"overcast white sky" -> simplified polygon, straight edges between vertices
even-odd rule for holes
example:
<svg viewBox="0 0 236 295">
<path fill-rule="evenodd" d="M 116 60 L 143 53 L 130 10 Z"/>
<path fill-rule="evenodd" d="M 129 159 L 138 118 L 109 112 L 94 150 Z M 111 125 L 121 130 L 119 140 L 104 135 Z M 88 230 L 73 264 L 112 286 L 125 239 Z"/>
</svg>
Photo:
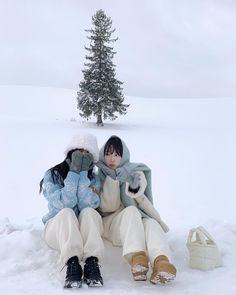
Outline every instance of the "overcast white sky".
<svg viewBox="0 0 236 295">
<path fill-rule="evenodd" d="M 91 28 L 91 17 L 98 9 L 102 9 L 113 19 L 113 27 L 117 29 L 113 36 L 120 38 L 114 45 L 114 49 L 117 53 L 114 61 L 117 66 L 117 78 L 124 82 L 124 93 L 130 95 L 152 97 L 236 97 L 236 0 L 149 0 L 145 1 L 137 0 L 106 0 L 101 1 L 95 0 L 0 0 L 0 33 L 1 37 L 0 56 L 0 84 L 20 84 L 59 87 L 77 89 L 79 82 L 82 78 L 82 72 L 85 54 L 84 46 L 88 44 L 85 29 Z"/>
</svg>

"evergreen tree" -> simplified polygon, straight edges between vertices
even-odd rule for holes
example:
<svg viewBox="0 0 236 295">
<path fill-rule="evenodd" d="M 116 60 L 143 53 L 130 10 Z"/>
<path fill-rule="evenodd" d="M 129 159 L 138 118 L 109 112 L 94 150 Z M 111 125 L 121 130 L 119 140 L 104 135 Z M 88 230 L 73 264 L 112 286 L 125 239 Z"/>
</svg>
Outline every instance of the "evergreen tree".
<svg viewBox="0 0 236 295">
<path fill-rule="evenodd" d="M 85 31 L 90 33 L 90 36 L 86 37 L 90 40 L 90 47 L 84 47 L 90 53 L 85 57 L 88 62 L 84 64 L 86 68 L 83 71 L 84 78 L 79 85 L 79 90 L 77 94 L 78 106 L 81 116 L 88 119 L 93 115 L 97 118 L 97 125 L 103 126 L 103 119 L 115 120 L 118 116 L 114 113 L 126 114 L 128 105 L 123 103 L 124 99 L 121 86 L 123 83 L 116 79 L 115 66 L 112 60 L 115 53 L 109 44 L 116 41 L 119 38 L 111 39 L 111 35 L 116 30 L 112 28 L 112 23 L 111 18 L 106 16 L 103 10 L 98 10 L 92 18 L 92 22 L 95 28 Z"/>
</svg>

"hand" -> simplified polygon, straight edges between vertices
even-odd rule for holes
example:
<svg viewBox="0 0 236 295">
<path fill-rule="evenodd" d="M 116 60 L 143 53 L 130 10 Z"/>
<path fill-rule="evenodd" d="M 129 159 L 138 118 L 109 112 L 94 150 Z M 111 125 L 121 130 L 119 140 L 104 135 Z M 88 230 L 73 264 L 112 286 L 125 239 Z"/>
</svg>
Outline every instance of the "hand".
<svg viewBox="0 0 236 295">
<path fill-rule="evenodd" d="M 87 171 L 93 167 L 93 158 L 92 154 L 88 153 L 85 154 L 83 153 L 78 150 L 77 150 L 72 153 L 71 162 L 67 161 L 68 164 L 70 168 L 70 171 L 77 173 L 81 172 L 82 171 Z"/>
<path fill-rule="evenodd" d="M 103 163 L 104 162 L 98 161 L 96 164 L 96 165 L 101 171 L 105 176 L 109 176 L 113 179 L 115 180 L 116 178 L 116 172 L 115 170 L 110 168 Z"/>
<path fill-rule="evenodd" d="M 83 155 L 81 167 L 81 171 L 88 171 L 93 168 L 94 165 L 93 160 L 93 155 L 90 153 L 87 153 L 83 154 Z"/>
<path fill-rule="evenodd" d="M 131 189 L 132 190 L 136 190 L 140 187 L 140 183 L 141 179 L 140 174 L 136 172 L 133 172 L 129 174 L 126 180 L 129 184 L 129 186 Z"/>
<path fill-rule="evenodd" d="M 69 164 L 70 170 L 71 171 L 77 173 L 79 173 L 81 171 L 81 167 L 83 155 L 79 150 L 77 150 L 73 152 L 71 157 L 71 161 L 69 162 L 70 161 L 66 162 Z"/>
</svg>

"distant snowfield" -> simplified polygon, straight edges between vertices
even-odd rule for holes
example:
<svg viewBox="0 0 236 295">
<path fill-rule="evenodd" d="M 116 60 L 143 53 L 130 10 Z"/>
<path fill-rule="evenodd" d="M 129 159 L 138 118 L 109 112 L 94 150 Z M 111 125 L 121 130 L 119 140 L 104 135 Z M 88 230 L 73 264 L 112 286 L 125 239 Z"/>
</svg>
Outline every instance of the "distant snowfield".
<svg viewBox="0 0 236 295">
<path fill-rule="evenodd" d="M 103 288 L 97 289 L 83 287 L 79 292 L 102 294 L 141 294 L 146 293 L 153 294 L 232 294 L 236 292 L 235 278 L 236 252 L 236 130 L 236 99 L 156 99 L 128 97 L 126 102 L 130 103 L 128 114 L 120 117 L 114 122 L 105 122 L 104 128 L 96 128 L 95 121 L 87 122 L 79 117 L 76 107 L 76 91 L 72 90 L 19 86 L 0 86 L 0 132 L 1 136 L 0 145 L 1 180 L 0 193 L 0 256 L 1 262 L 0 279 L 1 291 L 4 295 L 35 294 L 62 294 L 69 292 L 62 289 L 64 270 L 60 272 L 57 263 L 57 253 L 47 248 L 41 237 L 43 228 L 41 218 L 47 211 L 47 204 L 42 195 L 38 195 L 39 183 L 46 169 L 63 160 L 65 147 L 72 136 L 81 131 L 96 134 L 100 147 L 110 135 L 116 134 L 125 140 L 131 152 L 131 161 L 144 162 L 151 167 L 154 199 L 155 204 L 164 219 L 171 229 L 167 236 L 171 247 L 173 261 L 177 267 L 178 272 L 176 280 L 169 286 L 154 286 L 148 282 L 133 282 L 128 265 L 120 258 L 121 250 L 113 247 L 106 241 L 107 249 L 102 267 L 105 284 Z M 214 236 L 220 248 L 223 260 L 223 267 L 207 272 L 190 269 L 188 265 L 188 252 L 186 246 L 187 236 L 190 228 L 202 225 Z"/>
</svg>

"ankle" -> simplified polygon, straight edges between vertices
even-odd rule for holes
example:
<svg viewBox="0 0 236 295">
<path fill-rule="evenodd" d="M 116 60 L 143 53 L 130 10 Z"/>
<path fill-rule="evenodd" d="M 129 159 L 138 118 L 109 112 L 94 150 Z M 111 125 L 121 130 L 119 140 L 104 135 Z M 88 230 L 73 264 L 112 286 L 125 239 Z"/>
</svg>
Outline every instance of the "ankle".
<svg viewBox="0 0 236 295">
<path fill-rule="evenodd" d="M 94 263 L 98 263 L 98 258 L 94 256 L 89 256 L 91 257 L 87 257 L 85 261 L 85 264 Z"/>
<path fill-rule="evenodd" d="M 67 262 L 66 261 L 67 266 L 69 264 L 73 264 L 71 263 L 75 264 L 73 263 L 79 263 L 79 260 L 77 256 L 72 256 L 74 257 L 69 258 Z"/>
<path fill-rule="evenodd" d="M 169 260 L 167 256 L 163 255 L 161 255 L 157 256 L 154 260 L 154 261 L 153 265 L 156 266 L 154 265 L 160 262 L 165 262 L 169 263 Z"/>
<path fill-rule="evenodd" d="M 144 251 L 140 251 L 135 253 L 134 253 L 131 259 L 131 265 L 138 264 L 141 262 L 142 264 L 144 263 L 145 265 L 148 264 L 148 259 L 146 253 Z"/>
</svg>

